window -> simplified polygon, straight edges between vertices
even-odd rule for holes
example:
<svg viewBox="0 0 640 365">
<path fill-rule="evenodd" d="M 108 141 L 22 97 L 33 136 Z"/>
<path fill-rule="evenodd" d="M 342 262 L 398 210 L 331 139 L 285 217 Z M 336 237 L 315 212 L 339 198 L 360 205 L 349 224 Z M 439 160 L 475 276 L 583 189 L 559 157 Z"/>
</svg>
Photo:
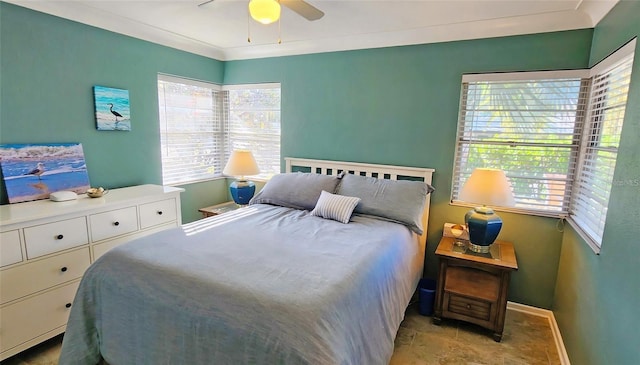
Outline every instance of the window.
<svg viewBox="0 0 640 365">
<path fill-rule="evenodd" d="M 163 184 L 168 185 L 209 179 L 220 175 L 226 162 L 225 156 L 228 140 L 228 132 L 223 119 L 223 96 L 220 86 L 191 80 L 159 75 L 158 80 L 159 112 Z"/>
<path fill-rule="evenodd" d="M 461 188 L 475 167 L 499 168 L 505 171 L 512 184 L 516 205 L 505 210 L 557 217 L 568 217 L 595 250 L 599 251 L 615 165 L 617 146 L 622 125 L 635 42 L 608 58 L 606 65 L 587 70 L 463 75 L 455 161 L 452 182 L 452 203 L 462 203 L 457 199 Z"/>
<path fill-rule="evenodd" d="M 254 85 L 243 85 L 235 86 L 227 90 L 218 85 L 187 79 L 164 75 L 158 75 L 159 114 L 163 184 L 167 185 L 194 182 L 222 176 L 222 171 L 230 154 L 233 149 L 247 149 L 252 150 L 264 177 L 280 172 L 280 84 Z"/>
<path fill-rule="evenodd" d="M 588 103 L 589 107 L 581 144 L 581 161 L 577 178 L 574 184 L 575 192 L 573 196 L 570 212 L 570 219 L 594 241 L 599 249 L 602 239 L 608 207 L 609 198 L 617 159 L 617 154 L 624 118 L 628 92 L 631 76 L 634 54 L 623 49 L 592 69 L 593 76 Z"/>
<path fill-rule="evenodd" d="M 560 215 L 568 212 L 571 181 L 574 177 L 579 149 L 579 136 L 576 127 L 577 114 L 582 110 L 587 88 L 586 82 L 568 72 L 545 72 L 492 75 L 464 75 L 454 175 L 453 196 L 455 200 L 463 184 L 475 168 L 482 167 L 502 168 L 511 180 L 516 201 L 516 208 L 543 214 Z"/>
<path fill-rule="evenodd" d="M 229 115 L 231 150 L 244 149 L 252 151 L 261 171 L 259 177 L 268 178 L 280 172 L 280 103 L 281 97 L 279 84 L 261 84 L 259 85 L 242 85 L 226 86 L 222 88 L 228 91 L 229 105 Z"/>
</svg>

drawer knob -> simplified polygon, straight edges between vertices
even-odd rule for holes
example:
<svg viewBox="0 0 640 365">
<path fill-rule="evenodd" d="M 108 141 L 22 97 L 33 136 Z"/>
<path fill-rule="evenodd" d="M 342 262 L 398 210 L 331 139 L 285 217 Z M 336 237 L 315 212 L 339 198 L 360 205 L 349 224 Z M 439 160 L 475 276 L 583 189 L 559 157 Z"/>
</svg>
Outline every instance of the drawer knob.
<svg viewBox="0 0 640 365">
<path fill-rule="evenodd" d="M 66 267 L 67 266 L 63 267 L 59 270 L 62 272 L 65 272 L 69 269 Z"/>
<path fill-rule="evenodd" d="M 66 303 L 65 306 L 67 308 L 69 308 L 73 305 L 70 303 Z"/>
<path fill-rule="evenodd" d="M 60 240 L 63 239 L 64 236 L 61 234 L 60 234 L 56 236 L 56 239 Z"/>
<path fill-rule="evenodd" d="M 112 224 L 115 226 L 119 226 L 120 223 L 117 221 Z"/>
<path fill-rule="evenodd" d="M 163 211 L 157 211 L 158 216 L 159 215 L 162 215 L 163 213 Z"/>
<path fill-rule="evenodd" d="M 471 305 L 470 304 L 466 304 L 466 308 L 469 309 L 471 309 Z"/>
</svg>

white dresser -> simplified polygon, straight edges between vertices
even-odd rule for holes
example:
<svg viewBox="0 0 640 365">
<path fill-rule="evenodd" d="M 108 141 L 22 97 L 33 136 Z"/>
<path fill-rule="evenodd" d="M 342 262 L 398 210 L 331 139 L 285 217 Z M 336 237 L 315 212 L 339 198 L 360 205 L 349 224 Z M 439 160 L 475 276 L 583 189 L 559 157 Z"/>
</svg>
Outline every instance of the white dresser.
<svg viewBox="0 0 640 365">
<path fill-rule="evenodd" d="M 90 198 L 82 194 L 76 201 L 58 202 L 44 200 L 0 206 L 0 361 L 65 331 L 70 309 L 81 277 L 90 264 L 111 248 L 135 238 L 181 225 L 180 188 L 151 185 L 136 186 L 111 190 L 101 198 Z"/>
</svg>

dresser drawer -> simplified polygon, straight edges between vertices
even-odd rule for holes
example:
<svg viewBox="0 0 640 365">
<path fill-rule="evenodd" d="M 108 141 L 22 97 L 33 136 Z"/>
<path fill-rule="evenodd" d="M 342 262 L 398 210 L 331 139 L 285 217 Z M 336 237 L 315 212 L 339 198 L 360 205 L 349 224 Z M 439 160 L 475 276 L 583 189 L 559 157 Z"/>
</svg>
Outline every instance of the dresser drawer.
<svg viewBox="0 0 640 365">
<path fill-rule="evenodd" d="M 0 308 L 0 342 L 2 345 L 2 351 L 8 350 L 25 342 L 35 338 L 45 333 L 66 325 L 71 307 L 80 281 L 76 281 L 67 285 L 28 299 Z"/>
<path fill-rule="evenodd" d="M 176 220 L 176 203 L 174 198 L 141 205 L 140 206 L 140 219 L 141 229 L 145 229 L 157 225 L 170 222 Z"/>
<path fill-rule="evenodd" d="M 451 313 L 455 313 L 474 318 L 485 321 L 491 320 L 491 303 L 466 297 L 450 294 L 448 296 L 448 304 L 445 309 Z"/>
<path fill-rule="evenodd" d="M 81 249 L 57 255 L 41 260 L 35 261 L 0 271 L 0 303 L 5 303 L 48 288 L 60 284 L 76 279 L 81 277 L 90 264 L 89 248 L 83 248 Z"/>
<path fill-rule="evenodd" d="M 20 231 L 16 230 L 9 231 L 0 233 L 0 267 L 6 266 L 12 264 L 20 262 L 23 260 L 22 252 L 20 242 L 19 232 Z"/>
<path fill-rule="evenodd" d="M 30 259 L 81 245 L 88 244 L 88 238 L 86 218 L 80 217 L 67 220 L 25 228 L 24 230 L 27 258 Z"/>
<path fill-rule="evenodd" d="M 109 238 L 137 231 L 138 229 L 138 223 L 136 207 L 132 207 L 96 214 L 90 216 L 90 222 L 92 241 L 98 241 Z"/>
</svg>

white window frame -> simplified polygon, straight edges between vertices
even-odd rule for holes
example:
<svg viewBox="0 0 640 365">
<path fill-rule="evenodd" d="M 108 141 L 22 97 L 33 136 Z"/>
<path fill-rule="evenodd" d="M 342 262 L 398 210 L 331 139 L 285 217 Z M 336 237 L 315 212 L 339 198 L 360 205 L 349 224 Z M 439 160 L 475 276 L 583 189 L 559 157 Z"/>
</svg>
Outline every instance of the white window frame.
<svg viewBox="0 0 640 365">
<path fill-rule="evenodd" d="M 159 119 L 162 172 L 163 185 L 181 185 L 199 182 L 221 177 L 222 170 L 226 161 L 224 153 L 227 149 L 228 137 L 227 125 L 222 112 L 222 89 L 220 85 L 191 79 L 163 74 L 157 74 L 158 85 Z M 211 110 L 197 105 L 187 106 L 166 105 L 167 100 L 160 92 L 160 82 L 177 84 L 200 88 L 210 91 L 214 100 Z M 179 108 L 192 111 L 183 119 L 190 125 L 194 123 L 201 123 L 200 128 L 207 128 L 210 138 L 203 138 L 203 133 L 187 128 L 173 128 L 167 119 L 171 118 L 169 108 Z M 168 143 L 169 139 L 176 140 L 181 135 L 190 138 L 197 138 L 204 143 L 217 140 L 219 144 L 215 143 L 199 147 L 191 145 L 187 147 L 193 149 L 187 153 L 198 158 L 189 158 L 182 154 L 185 148 L 177 149 L 175 144 Z M 212 113 L 211 120 L 202 120 L 200 115 L 208 111 Z"/>
<path fill-rule="evenodd" d="M 571 225 L 592 249 L 596 253 L 600 252 L 606 221 L 618 152 L 618 145 L 611 144 L 603 146 L 599 141 L 603 133 L 600 125 L 606 122 L 616 123 L 618 130 L 618 143 L 620 138 L 627 106 L 626 102 L 635 55 L 636 39 L 634 39 L 590 69 L 590 76 L 592 81 L 586 119 L 581 144 L 580 158 L 577 175 L 574 184 L 568 221 Z M 626 84 L 625 99 L 624 105 L 619 104 L 614 106 L 622 115 L 610 117 L 606 111 L 613 107 L 607 102 L 610 97 L 608 83 L 600 80 L 603 76 L 607 78 L 618 73 L 625 62 L 630 62 L 629 79 Z M 603 171 L 607 174 L 602 175 L 603 169 L 599 169 L 600 176 L 595 176 L 592 167 L 603 161 L 597 158 L 597 152 L 604 152 L 610 155 L 609 160 L 614 155 L 612 167 Z"/>
<path fill-rule="evenodd" d="M 234 123 L 230 120 L 231 116 L 229 97 L 230 90 L 277 89 L 281 92 L 280 83 L 245 84 L 239 85 L 221 85 L 175 76 L 163 74 L 157 74 L 159 92 L 161 82 L 166 82 L 202 88 L 212 91 L 215 95 L 214 118 L 209 121 L 212 125 L 211 140 L 218 141 L 218 144 L 209 144 L 205 152 L 201 149 L 192 152 L 198 156 L 198 160 L 188 161 L 183 160 L 167 168 L 167 161 L 179 153 L 171 150 L 171 146 L 166 144 L 169 135 L 184 133 L 180 130 L 172 130 L 166 120 L 165 101 L 160 100 L 163 96 L 159 94 L 159 116 L 162 171 L 163 185 L 182 185 L 226 177 L 221 173 L 233 149 L 248 149 L 252 151 L 261 170 L 261 174 L 251 178 L 265 179 L 280 171 L 280 157 L 281 95 L 278 107 L 258 111 L 271 117 L 272 124 L 276 122 L 277 128 L 271 128 L 271 132 L 268 136 L 260 135 L 260 131 L 255 132 L 255 141 L 251 140 L 252 134 L 247 139 L 247 133 L 242 133 L 238 140 L 234 139 Z M 182 172 L 185 168 L 189 170 L 193 169 L 200 170 L 194 177 Z M 208 164 L 202 165 L 202 154 L 207 154 L 206 160 Z M 194 106 L 192 115 L 198 115 Z M 272 168 L 264 168 L 265 163 Z M 192 121 L 201 123 L 201 119 Z M 277 134 L 272 132 L 277 129 Z"/>
<path fill-rule="evenodd" d="M 504 170 L 512 181 L 524 185 L 531 181 L 530 185 L 546 188 L 549 192 L 545 194 L 541 192 L 533 200 L 529 197 L 515 193 L 516 207 L 495 207 L 497 210 L 551 217 L 564 217 L 568 214 L 569 200 L 567 195 L 571 189 L 573 176 L 576 168 L 579 149 L 579 136 L 575 136 L 575 126 L 578 122 L 574 120 L 571 128 L 561 127 L 553 127 L 558 129 L 569 130 L 564 132 L 565 139 L 563 143 L 540 140 L 540 133 L 515 132 L 520 125 L 516 124 L 505 132 L 511 134 L 515 133 L 520 136 L 514 140 L 509 137 L 495 136 L 496 128 L 494 124 L 489 132 L 493 135 L 490 140 L 486 140 L 483 135 L 484 127 L 481 114 L 483 109 L 471 109 L 467 104 L 466 85 L 487 83 L 494 84 L 499 88 L 506 84 L 512 86 L 526 82 L 542 84 L 567 81 L 579 85 L 576 97 L 581 93 L 586 91 L 586 80 L 588 76 L 588 70 L 565 70 L 561 71 L 546 71 L 463 75 L 460 102 L 458 127 L 452 180 L 451 201 L 452 205 L 473 206 L 457 199 L 460 190 L 475 166 L 467 165 L 467 159 L 475 145 L 493 150 L 496 155 L 505 148 L 521 158 L 532 156 L 539 150 L 550 148 L 563 151 L 568 160 L 564 177 L 548 176 L 534 177 L 505 168 L 503 161 L 485 161 L 481 167 L 499 168 Z M 513 118 L 520 117 L 529 124 L 528 128 L 538 128 L 538 110 L 534 110 L 531 115 L 521 116 L 518 111 L 525 112 L 529 111 L 520 105 L 518 109 L 514 109 Z M 579 115 L 584 106 L 578 101 L 574 114 Z M 553 209 L 543 209 L 545 203 L 553 204 Z M 564 108 L 550 110 L 555 113 L 564 113 Z M 547 132 L 548 136 L 553 136 L 556 129 Z M 572 134 L 572 141 L 565 140 Z M 548 195 L 547 200 L 543 200 L 544 195 Z M 563 192 L 552 192 L 559 189 Z"/>
<path fill-rule="evenodd" d="M 230 127 L 229 144 L 230 151 L 236 149 L 247 149 L 252 151 L 260 170 L 260 175 L 252 176 L 252 180 L 267 180 L 272 176 L 281 172 L 281 92 L 281 83 L 261 83 L 259 84 L 251 84 L 223 85 L 222 90 L 226 92 L 229 101 L 228 118 Z M 278 89 L 280 93 L 280 102 L 277 108 L 263 106 L 259 108 L 239 109 L 234 108 L 232 97 L 230 93 L 236 90 L 258 90 L 261 89 Z M 235 118 L 241 113 L 248 114 L 253 114 L 253 120 L 260 123 L 259 127 L 242 129 L 235 127 Z M 274 125 L 269 126 L 270 121 L 273 124 L 277 124 L 277 129 Z"/>
<path fill-rule="evenodd" d="M 566 202 L 562 211 L 551 213 L 529 209 L 501 207 L 493 207 L 497 210 L 528 214 L 565 218 L 576 230 L 597 255 L 600 251 L 606 216 L 606 212 L 597 219 L 582 219 L 575 213 L 584 214 L 585 210 L 589 211 L 589 204 L 581 204 L 582 212 L 576 212 L 576 201 L 580 199 L 584 201 L 589 201 L 591 192 L 587 191 L 583 187 L 590 184 L 584 182 L 585 176 L 589 177 L 589 169 L 584 167 L 593 162 L 587 153 L 589 140 L 599 136 L 593 124 L 601 120 L 593 116 L 595 106 L 591 93 L 591 86 L 597 82 L 599 76 L 619 66 L 621 62 L 634 53 L 636 40 L 634 39 L 597 65 L 588 70 L 578 70 L 510 73 L 464 75 L 462 79 L 463 84 L 460 101 L 458 129 L 456 140 L 456 152 L 452 179 L 451 200 L 452 205 L 472 206 L 457 199 L 457 194 L 466 177 L 458 166 L 461 162 L 461 146 L 468 142 L 462 140 L 463 128 L 465 122 L 465 82 L 494 81 L 536 80 L 554 78 L 581 78 L 584 86 L 586 81 L 587 88 L 586 92 L 581 88 L 582 95 L 578 104 L 578 108 L 582 108 L 576 115 L 575 123 L 577 142 L 576 149 L 569 168 L 571 176 L 564 184 Z M 597 191 L 599 193 L 606 189 L 606 196 L 597 198 L 607 207 L 611 190 L 613 177 L 613 168 L 609 175 L 599 181 L 600 185 L 604 184 L 605 188 Z M 608 153 L 615 153 L 617 158 L 617 146 L 606 147 Z M 481 167 L 501 168 L 500 163 L 486 165 Z M 599 219 L 601 223 L 600 227 L 593 228 L 593 222 Z"/>
</svg>

